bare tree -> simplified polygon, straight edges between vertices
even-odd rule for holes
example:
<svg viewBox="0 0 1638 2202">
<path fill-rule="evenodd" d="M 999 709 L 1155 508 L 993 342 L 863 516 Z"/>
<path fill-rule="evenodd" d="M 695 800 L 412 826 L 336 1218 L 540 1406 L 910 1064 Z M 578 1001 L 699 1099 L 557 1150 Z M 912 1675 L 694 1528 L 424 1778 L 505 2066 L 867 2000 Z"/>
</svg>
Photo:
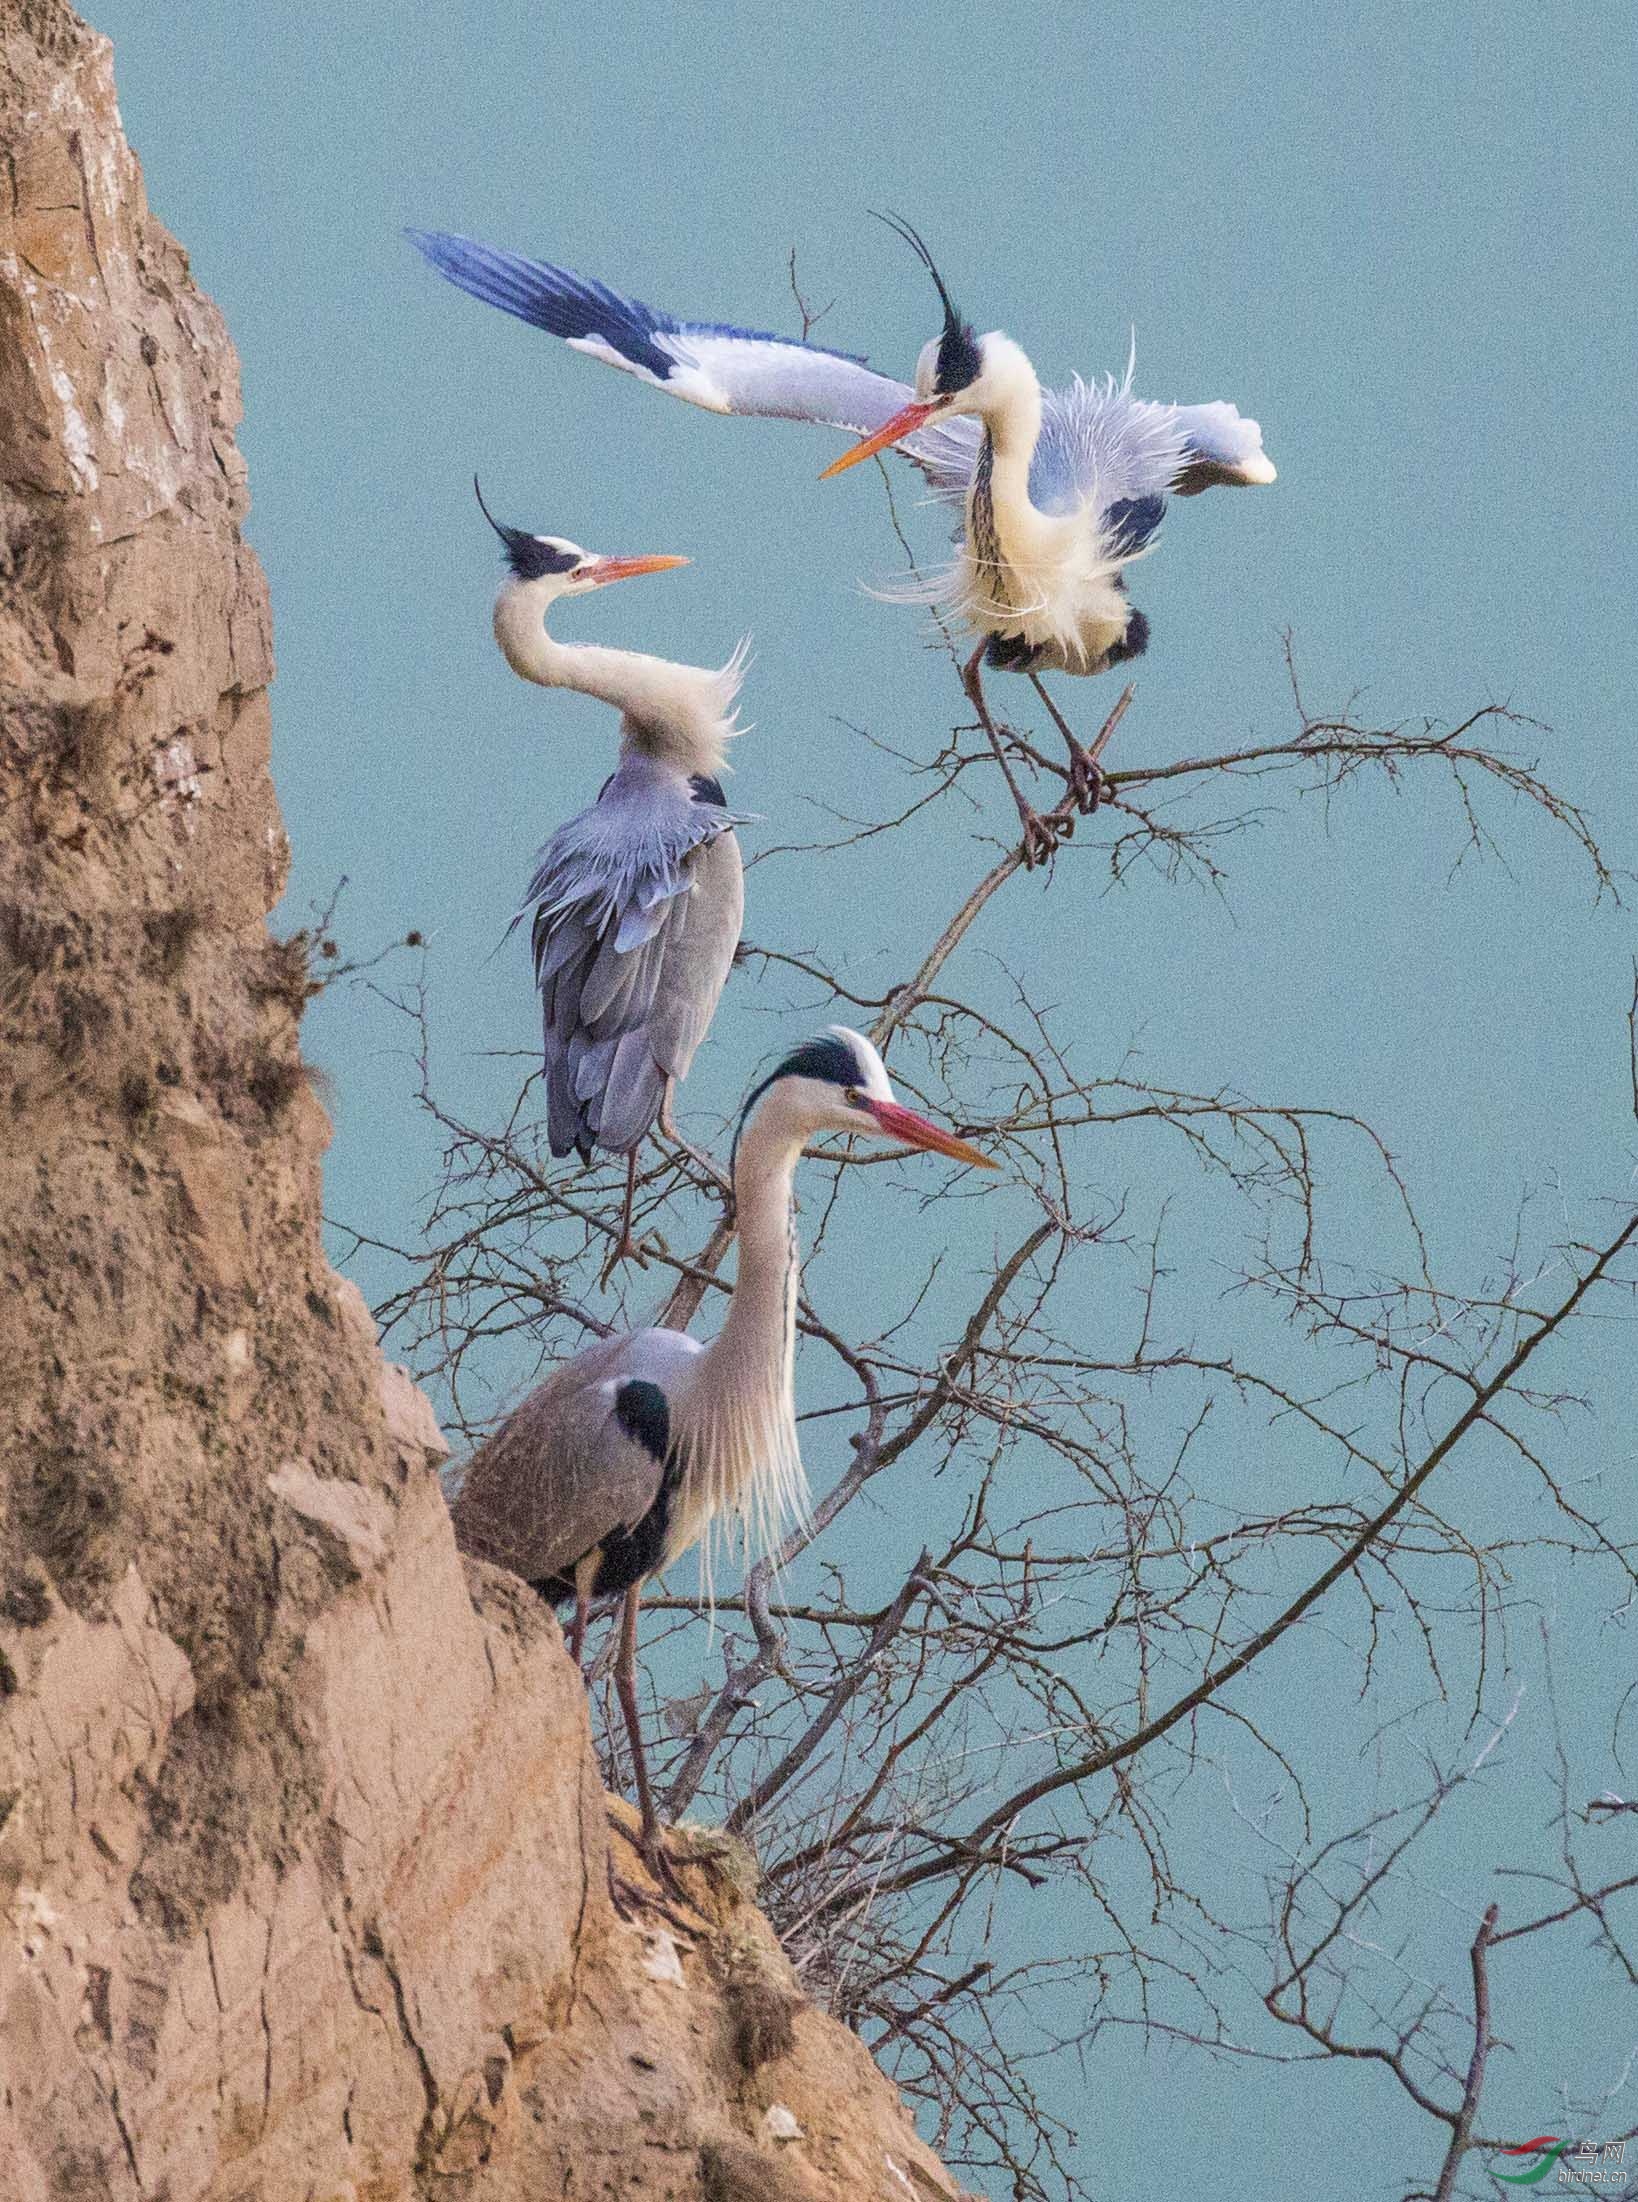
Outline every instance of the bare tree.
<svg viewBox="0 0 1638 2202">
<path fill-rule="evenodd" d="M 1380 2066 L 1437 2125 L 1442 2162 L 1419 2191 L 1448 2196 L 1484 2141 L 1493 1971 L 1505 1947 L 1591 1918 L 1631 1976 L 1606 1908 L 1631 1878 L 1586 1876 L 1560 1852 L 1560 1892 L 1534 1917 L 1462 1888 L 1470 1922 L 1467 1989 L 1441 1979 L 1410 2014 L 1374 1995 L 1352 1926 L 1397 1895 L 1410 1847 L 1496 1764 L 1491 1699 L 1513 1662 L 1512 1556 L 1547 1536 L 1616 1610 L 1638 1585 L 1633 1539 L 1554 1464 L 1555 1433 L 1576 1402 L 1553 1381 L 1554 1346 L 1571 1330 L 1628 1306 L 1638 1270 L 1638 1209 L 1613 1204 L 1596 1234 L 1544 1230 L 1527 1202 L 1484 1277 L 1447 1274 L 1393 1153 L 1360 1117 L 1296 1097 L 1169 1089 L 1132 1061 L 1089 1073 L 1064 1035 L 1050 963 L 1015 974 L 974 953 L 995 896 L 1040 891 L 1008 847 L 953 896 L 893 985 L 871 991 L 816 950 L 768 935 L 780 898 L 759 880 L 760 929 L 731 985 L 777 1008 L 869 1026 L 899 1085 L 1005 1159 L 1001 1182 L 939 1190 L 940 1250 L 864 1336 L 846 1256 L 926 1188 L 887 1158 L 809 1171 L 799 1387 L 808 1456 L 837 1464 L 811 1515 L 707 1622 L 680 1584 L 648 1605 L 648 1663 L 668 1811 L 714 1818 L 755 1846 L 767 1907 L 805 1984 L 877 2048 L 952 2159 L 1019 2198 L 1074 2192 L 1059 2073 L 1110 2027 L 1136 2025 L 1231 2055 L 1326 2055 Z M 501 1124 L 465 1122 L 431 1088 L 424 986 L 396 997 L 421 1034 L 421 1101 L 446 1140 L 446 1168 L 420 1244 L 394 1249 L 405 1280 L 379 1313 L 469 1439 L 495 1418 L 485 1370 L 498 1338 L 527 1336 L 543 1367 L 669 1295 L 662 1321 L 710 1320 L 731 1241 L 725 1143 L 663 1121 L 639 1181 L 634 1224 L 646 1267 L 596 1289 L 623 1190 L 610 1170 L 567 1173 L 547 1158 L 532 1077 Z M 1421 819 L 1447 798 L 1453 864 L 1488 854 L 1521 804 L 1564 833 L 1599 896 L 1617 889 L 1588 821 L 1516 748 L 1532 726 L 1496 704 L 1454 725 L 1377 726 L 1308 708 L 1291 667 L 1292 728 L 1282 736 L 1153 766 L 1121 761 L 1137 725 L 1122 694 L 1100 734 L 1108 803 L 1056 863 L 1099 866 L 1114 889 L 1141 867 L 1222 889 L 1238 834 L 1283 789 L 1320 808 L 1367 772 L 1417 789 Z M 1306 1726 L 1288 1708 L 1294 1664 L 1369 1718 L 1388 1642 L 1415 1645 L 1440 1722 L 1469 1739 L 1464 1771 L 1394 1795 L 1369 1824 L 1326 1835 Z M 862 877 L 888 832 L 928 810 L 977 804 L 995 760 L 976 726 L 958 724 L 933 759 L 902 754 L 907 796 L 893 817 L 836 820 L 827 840 L 762 852 L 757 866 L 806 863 L 839 846 Z M 1226 1780 L 1249 1846 L 1281 1844 L 1271 1914 L 1251 1925 L 1200 1883 L 1193 1827 L 1223 1817 Z M 1209 1244 L 1224 1284 L 1209 1334 L 1175 1278 Z M 1153 1141 L 1175 1157 L 1173 1197 L 1157 1204 L 1121 1187 Z M 1451 1471 L 1471 1454 L 1513 1493 L 1510 1509 L 1475 1508 Z M 1005 729 L 1014 771 L 1047 783 L 1064 771 L 1023 726 Z M 1030 1939 L 1028 1906 L 1051 1903 L 1054 1956 L 1010 1964 L 999 1953 Z M 1342 1193 L 1369 1194 L 1380 1242 L 1336 1241 Z M 1286 1833 L 1241 1801 L 1261 1766 L 1280 1792 Z M 1258 1460 L 1266 1505 L 1245 1511 L 1245 1461 Z M 1067 789 L 1050 818 L 1074 830 Z"/>
<path fill-rule="evenodd" d="M 1285 1851 L 1269 1876 L 1270 1917 L 1239 1930 L 1253 1964 L 1268 1964 L 1265 2010 L 1302 2043 L 1291 2057 L 1347 2059 L 1389 2077 L 1440 2135 L 1432 2181 L 1404 2188 L 1405 2202 L 1450 2202 L 1454 2196 L 1496 2195 L 1495 2168 L 1519 2175 L 1532 2167 L 1517 2128 L 1485 2134 L 1480 2114 L 1493 2059 L 1509 2058 L 1502 1982 L 1524 1991 L 1548 1937 L 1578 1936 L 1593 1962 L 1576 1968 L 1583 1984 L 1597 1968 L 1630 1989 L 1637 1986 L 1638 1877 L 1628 1844 L 1609 1867 L 1608 1821 L 1631 1807 L 1621 1798 L 1576 1799 L 1552 1681 L 1550 1636 L 1541 1631 L 1555 1761 L 1546 1816 L 1555 1853 L 1541 1864 L 1493 1869 L 1506 1891 L 1473 1919 L 1471 1898 L 1442 1886 L 1437 1867 L 1422 1873 L 1420 1852 L 1440 1821 L 1459 1810 L 1506 1736 L 1525 1692 L 1522 1681 L 1509 1709 L 1464 1766 L 1434 1773 L 1426 1792 L 1383 1807 L 1368 1821 L 1298 1855 Z M 1632 2034 L 1610 2041 L 1602 2069 L 1557 2092 L 1564 2153 L 1624 2186 L 1626 2146 L 1638 2129 L 1618 2104 L 1638 2053 Z M 1465 1911 L 1472 1933 L 1466 1949 L 1468 1980 L 1458 1989 L 1426 1961 L 1439 1932 L 1411 1919 L 1436 1908 L 1444 1913 L 1444 1936 Z M 1284 1849 L 1264 1820 L 1257 1838 L 1277 1852 Z M 1498 2157 L 1489 2169 L 1471 2160 L 1487 2152 Z M 1605 1849 L 1605 1861 L 1592 1863 L 1588 1845 Z M 1516 2103 L 1522 2089 L 1490 2092 Z"/>
</svg>

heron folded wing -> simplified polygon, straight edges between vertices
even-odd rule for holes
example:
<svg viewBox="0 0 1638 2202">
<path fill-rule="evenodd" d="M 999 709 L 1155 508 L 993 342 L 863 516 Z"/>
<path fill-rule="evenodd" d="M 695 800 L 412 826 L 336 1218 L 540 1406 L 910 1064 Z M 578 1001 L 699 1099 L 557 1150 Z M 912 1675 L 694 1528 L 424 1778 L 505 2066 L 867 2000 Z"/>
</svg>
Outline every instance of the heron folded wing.
<svg viewBox="0 0 1638 2202">
<path fill-rule="evenodd" d="M 566 1574 L 611 1534 L 634 1526 L 653 1506 L 660 1490 L 663 1466 L 622 1424 L 614 1406 L 621 1385 L 635 1379 L 655 1383 L 670 1397 L 685 1382 L 689 1366 L 700 1350 L 696 1342 L 675 1332 L 643 1331 L 590 1346 L 537 1387 L 474 1454 L 451 1510 L 459 1549 L 537 1583 Z"/>
<path fill-rule="evenodd" d="M 659 1111 L 666 1076 L 683 1076 L 716 1005 L 739 937 L 743 886 L 732 811 L 692 792 L 687 782 L 628 759 L 591 809 L 565 824 L 542 851 L 528 892 L 535 903 L 532 937 L 542 1007 L 549 1138 L 553 1153 L 628 1152 L 640 1142 Z"/>
<path fill-rule="evenodd" d="M 693 860 L 693 892 L 677 900 L 669 923 L 673 936 L 660 968 L 648 1037 L 654 1059 L 665 1074 L 680 1081 L 686 1076 L 720 998 L 739 942 L 743 913 L 743 867 L 736 839 L 726 834 L 699 848 Z"/>
<path fill-rule="evenodd" d="M 612 1152 L 630 1152 L 637 1146 L 658 1115 L 664 1097 L 665 1074 L 656 1061 L 648 1032 L 640 1029 L 630 1032 L 612 1046 L 608 1066 L 597 1092 L 598 1139 Z"/>
</svg>

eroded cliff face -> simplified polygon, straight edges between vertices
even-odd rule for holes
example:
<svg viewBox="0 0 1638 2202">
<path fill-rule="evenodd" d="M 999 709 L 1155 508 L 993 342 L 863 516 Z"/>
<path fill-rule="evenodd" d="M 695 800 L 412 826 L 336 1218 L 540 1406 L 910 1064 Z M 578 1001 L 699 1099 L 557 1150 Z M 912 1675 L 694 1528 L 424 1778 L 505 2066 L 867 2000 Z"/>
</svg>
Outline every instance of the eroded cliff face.
<svg viewBox="0 0 1638 2202">
<path fill-rule="evenodd" d="M 399 2197 L 895 2198 L 955 2192 L 857 2041 L 803 2003 L 730 1858 L 687 1868 L 694 1908 L 614 1910 L 607 1859 L 637 1872 L 599 1788 L 580 1688 L 551 1617 L 516 1583 L 458 1560 L 434 1470 L 444 1450 L 426 1400 L 382 1358 L 363 1302 L 325 1263 L 317 1232 L 325 1119 L 302 1070 L 296 1027 L 309 982 L 304 949 L 266 931 L 288 856 L 268 771 L 269 614 L 261 570 L 239 535 L 246 508 L 234 356 L 179 247 L 150 216 L 116 110 L 109 48 L 56 0 L 0 0 L 0 1576 L 0 2188 L 9 2202 L 83 2196 L 394 2202 Z"/>
</svg>

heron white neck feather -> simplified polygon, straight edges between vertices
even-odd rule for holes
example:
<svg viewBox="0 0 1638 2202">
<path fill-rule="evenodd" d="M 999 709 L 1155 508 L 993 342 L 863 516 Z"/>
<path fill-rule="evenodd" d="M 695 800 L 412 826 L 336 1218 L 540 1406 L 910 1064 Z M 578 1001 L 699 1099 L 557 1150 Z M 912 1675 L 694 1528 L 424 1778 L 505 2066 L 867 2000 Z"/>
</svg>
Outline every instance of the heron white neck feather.
<svg viewBox="0 0 1638 2202">
<path fill-rule="evenodd" d="M 1024 560 L 1038 555 L 1048 537 L 1056 539 L 1057 524 L 1036 510 L 1030 498 L 1029 474 L 1043 419 L 1042 392 L 1034 367 L 1021 348 L 1002 335 L 987 337 L 980 417 L 988 433 L 991 448 L 990 495 L 1005 554 Z"/>
<path fill-rule="evenodd" d="M 571 689 L 606 702 L 622 714 L 624 738 L 634 747 L 691 773 L 716 774 L 726 762 L 727 744 L 738 731 L 732 712 L 747 658 L 743 642 L 724 666 L 714 669 L 689 666 L 650 655 L 598 646 L 560 643 L 545 630 L 544 616 L 556 592 L 548 585 L 513 581 L 500 590 L 494 609 L 494 635 L 509 665 L 521 677 L 542 686 Z"/>
<path fill-rule="evenodd" d="M 979 633 L 1016 634 L 1051 649 L 1064 670 L 1084 670 L 1125 632 L 1129 608 L 1114 584 L 1121 562 L 1107 557 L 1082 513 L 1048 514 L 1037 509 L 1030 494 L 1030 471 L 1044 416 L 1039 380 L 1025 352 L 1010 339 L 994 333 L 986 339 L 979 412 L 988 439 L 968 495 L 964 539 L 957 565 L 957 600 L 962 614 Z"/>
<path fill-rule="evenodd" d="M 678 1411 L 673 1436 L 682 1472 L 669 1541 L 673 1553 L 692 1542 L 706 1523 L 726 1525 L 737 1516 L 748 1562 L 776 1548 L 788 1524 L 806 1514 L 809 1498 L 795 1421 L 794 1363 L 799 1264 L 792 1200 L 793 1178 L 804 1140 L 771 1112 L 757 1111 L 742 1135 L 734 1169 L 739 1267 L 722 1331 L 705 1352 Z M 702 1567 L 710 1590 L 709 1539 L 702 1543 Z"/>
<path fill-rule="evenodd" d="M 984 402 L 979 415 L 989 428 L 999 465 L 1025 469 L 1027 494 L 1027 471 L 1041 427 L 1043 411 L 1041 387 L 1033 366 L 1023 349 L 1004 336 L 993 335 L 987 339 L 981 392 Z"/>
</svg>

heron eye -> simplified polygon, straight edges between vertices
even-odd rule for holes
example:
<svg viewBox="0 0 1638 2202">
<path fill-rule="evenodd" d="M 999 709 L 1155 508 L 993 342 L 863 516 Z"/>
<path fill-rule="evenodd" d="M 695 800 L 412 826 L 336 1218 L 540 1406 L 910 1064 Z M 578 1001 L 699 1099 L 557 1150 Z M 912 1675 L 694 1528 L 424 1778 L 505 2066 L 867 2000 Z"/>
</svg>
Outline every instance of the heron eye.
<svg viewBox="0 0 1638 2202">
<path fill-rule="evenodd" d="M 844 1101 L 851 1107 L 862 1108 L 865 1104 L 864 1097 L 860 1089 L 854 1086 L 850 1086 L 844 1089 Z"/>
</svg>

